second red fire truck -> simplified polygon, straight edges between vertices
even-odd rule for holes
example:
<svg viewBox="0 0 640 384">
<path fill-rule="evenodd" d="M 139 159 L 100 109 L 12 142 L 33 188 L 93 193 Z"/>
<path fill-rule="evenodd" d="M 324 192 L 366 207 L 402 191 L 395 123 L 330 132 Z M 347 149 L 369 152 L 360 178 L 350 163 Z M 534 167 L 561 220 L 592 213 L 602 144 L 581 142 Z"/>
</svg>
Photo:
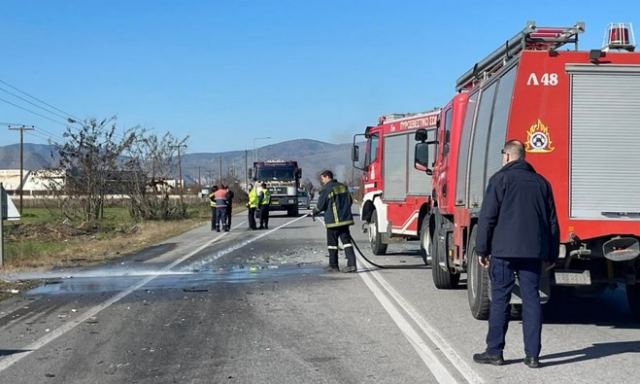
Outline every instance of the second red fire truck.
<svg viewBox="0 0 640 384">
<path fill-rule="evenodd" d="M 419 128 L 427 131 L 430 138 L 435 138 L 435 130 L 440 113 L 440 109 L 429 112 L 409 114 L 395 114 L 380 117 L 378 125 L 367 127 L 364 134 L 355 135 L 352 159 L 355 167 L 363 170 L 362 178 L 364 189 L 364 195 L 361 207 L 361 218 L 366 224 L 372 252 L 377 255 L 385 254 L 388 244 L 399 239 L 417 239 L 422 221 L 430 204 L 431 184 L 431 177 L 422 170 L 415 169 L 413 157 L 414 135 Z M 364 159 L 360 155 L 360 148 L 358 144 L 364 135 Z"/>
</svg>

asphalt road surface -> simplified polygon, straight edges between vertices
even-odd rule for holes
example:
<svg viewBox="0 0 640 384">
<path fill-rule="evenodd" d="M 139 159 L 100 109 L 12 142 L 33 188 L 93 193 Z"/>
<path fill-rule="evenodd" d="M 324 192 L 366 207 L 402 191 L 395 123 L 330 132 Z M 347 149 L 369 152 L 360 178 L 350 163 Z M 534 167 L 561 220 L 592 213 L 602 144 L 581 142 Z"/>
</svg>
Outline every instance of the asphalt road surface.
<svg viewBox="0 0 640 384">
<path fill-rule="evenodd" d="M 594 297 L 556 297 L 546 306 L 543 333 L 542 369 L 528 369 L 523 363 L 521 321 L 512 320 L 505 352 L 506 365 L 498 367 L 473 364 L 472 354 L 483 350 L 487 323 L 470 317 L 464 284 L 458 290 L 438 291 L 432 285 L 430 268 L 424 266 L 417 252 L 418 243 L 412 242 L 391 245 L 387 256 L 373 258 L 358 224 L 351 230 L 366 256 L 389 269 L 372 268 L 360 256 L 358 273 L 325 273 L 322 269 L 327 263 L 324 227 L 307 216 L 289 218 L 273 212 L 269 230 L 249 231 L 243 214 L 236 215 L 232 232 L 212 233 L 207 225 L 105 266 L 74 270 L 59 270 L 41 274 L 2 276 L 6 278 L 45 277 L 47 283 L 0 305 L 0 383 L 434 383 L 591 383 L 638 382 L 640 375 L 640 324 L 631 320 L 622 290 L 613 290 Z"/>
</svg>

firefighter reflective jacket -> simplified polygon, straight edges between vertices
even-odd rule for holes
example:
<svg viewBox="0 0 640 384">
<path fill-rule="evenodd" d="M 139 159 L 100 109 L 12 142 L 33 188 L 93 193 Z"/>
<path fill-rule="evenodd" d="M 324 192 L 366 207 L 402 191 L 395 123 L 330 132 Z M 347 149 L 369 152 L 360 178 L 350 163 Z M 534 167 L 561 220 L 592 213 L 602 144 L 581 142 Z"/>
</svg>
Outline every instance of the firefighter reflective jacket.
<svg viewBox="0 0 640 384">
<path fill-rule="evenodd" d="M 258 194 L 256 190 L 256 188 L 254 188 L 250 190 L 248 194 L 249 202 L 249 207 L 252 208 L 256 208 L 258 207 L 259 199 Z"/>
<path fill-rule="evenodd" d="M 319 194 L 316 210 L 320 212 L 324 211 L 324 220 L 327 228 L 332 228 L 351 225 L 354 224 L 352 213 L 351 211 L 352 199 L 347 186 L 334 180 L 330 180 L 323 188 Z"/>
</svg>

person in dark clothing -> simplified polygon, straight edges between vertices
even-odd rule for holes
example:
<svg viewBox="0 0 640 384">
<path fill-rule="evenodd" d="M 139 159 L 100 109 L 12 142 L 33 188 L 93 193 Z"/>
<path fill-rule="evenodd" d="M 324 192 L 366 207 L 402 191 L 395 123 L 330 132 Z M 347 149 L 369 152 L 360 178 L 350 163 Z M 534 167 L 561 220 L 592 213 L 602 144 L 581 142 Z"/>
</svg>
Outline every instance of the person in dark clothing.
<svg viewBox="0 0 640 384">
<path fill-rule="evenodd" d="M 227 228 L 231 228 L 232 205 L 234 197 L 234 193 L 228 186 L 226 187 L 227 191 L 227 202 L 226 215 L 226 219 L 227 223 L 226 224 Z"/>
<path fill-rule="evenodd" d="M 476 363 L 500 365 L 504 363 L 503 352 L 509 317 L 509 304 L 516 274 L 519 279 L 523 305 L 523 327 L 525 358 L 524 363 L 531 368 L 538 368 L 541 345 L 542 318 L 539 291 L 539 282 L 542 269 L 550 270 L 558 258 L 559 246 L 559 229 L 551 185 L 544 177 L 535 172 L 534 168 L 525 160 L 524 146 L 521 141 L 511 140 L 506 143 L 503 150 L 503 167 L 490 178 L 483 201 L 479 218 L 475 250 L 481 266 L 489 269 L 489 276 L 491 283 L 491 302 L 488 333 L 486 339 L 486 351 L 472 356 Z"/>
<path fill-rule="evenodd" d="M 339 271 L 338 260 L 338 238 L 342 241 L 347 259 L 347 266 L 342 272 L 357 272 L 355 256 L 351 237 L 349 227 L 354 224 L 351 208 L 352 202 L 352 198 L 348 190 L 347 186 L 338 182 L 333 179 L 333 172 L 326 170 L 319 174 L 323 187 L 319 194 L 317 205 L 313 212 L 314 215 L 324 211 L 324 221 L 327 232 L 327 244 L 329 255 L 329 266 L 325 269 L 329 272 L 335 272 Z"/>
<path fill-rule="evenodd" d="M 268 229 L 269 213 L 269 209 L 271 201 L 271 197 L 270 192 L 267 187 L 266 183 L 262 183 L 261 188 L 258 195 L 258 203 L 259 209 L 260 221 L 258 229 Z"/>
</svg>

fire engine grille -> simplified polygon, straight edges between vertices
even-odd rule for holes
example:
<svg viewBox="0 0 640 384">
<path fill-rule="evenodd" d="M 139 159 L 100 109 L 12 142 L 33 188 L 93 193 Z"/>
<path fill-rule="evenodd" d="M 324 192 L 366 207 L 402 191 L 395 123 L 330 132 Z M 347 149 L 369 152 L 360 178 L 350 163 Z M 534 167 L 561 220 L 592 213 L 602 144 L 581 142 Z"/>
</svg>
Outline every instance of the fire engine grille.
<svg viewBox="0 0 640 384">
<path fill-rule="evenodd" d="M 570 216 L 574 218 L 596 219 L 613 218 L 627 220 L 640 218 L 640 150 L 638 146 L 640 139 L 640 66 L 631 66 L 603 65 L 598 67 L 590 65 L 574 65 L 566 67 L 571 79 L 570 175 Z"/>
</svg>

